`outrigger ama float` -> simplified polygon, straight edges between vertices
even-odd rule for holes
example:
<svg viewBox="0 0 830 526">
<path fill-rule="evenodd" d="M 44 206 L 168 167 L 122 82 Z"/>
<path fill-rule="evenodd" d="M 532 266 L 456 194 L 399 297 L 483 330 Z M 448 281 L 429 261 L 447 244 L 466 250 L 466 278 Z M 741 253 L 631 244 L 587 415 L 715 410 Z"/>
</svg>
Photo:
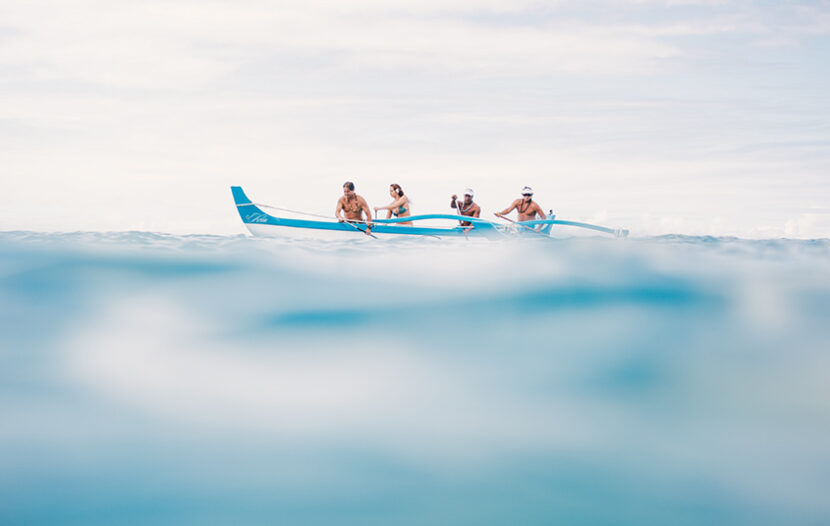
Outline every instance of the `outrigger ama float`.
<svg viewBox="0 0 830 526">
<path fill-rule="evenodd" d="M 590 230 L 612 235 L 616 237 L 626 237 L 629 232 L 624 229 L 614 229 L 580 222 L 550 219 L 515 222 L 505 225 L 477 218 L 448 214 L 425 214 L 414 216 L 386 219 L 374 219 L 370 235 L 374 237 L 398 237 L 402 236 L 451 237 L 459 238 L 470 237 L 493 239 L 517 236 L 551 237 L 551 232 L 554 226 L 559 226 Z M 236 206 L 243 223 L 254 236 L 326 239 L 341 239 L 352 236 L 366 234 L 366 224 L 362 222 L 339 222 L 327 217 L 279 208 L 252 202 L 240 187 L 232 185 L 231 189 Z M 427 221 L 428 220 L 447 220 L 468 222 L 473 226 L 435 227 L 400 225 L 396 223 L 404 222 Z M 274 216 L 264 212 L 261 208 L 269 208 L 296 215 L 324 218 L 328 220 L 313 220 Z"/>
</svg>

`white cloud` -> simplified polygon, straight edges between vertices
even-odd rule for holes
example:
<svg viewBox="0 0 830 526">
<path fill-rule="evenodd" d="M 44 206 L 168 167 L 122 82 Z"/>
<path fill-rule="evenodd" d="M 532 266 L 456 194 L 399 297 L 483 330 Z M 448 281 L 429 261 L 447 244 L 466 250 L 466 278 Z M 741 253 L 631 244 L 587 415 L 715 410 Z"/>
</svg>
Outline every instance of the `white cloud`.
<svg viewBox="0 0 830 526">
<path fill-rule="evenodd" d="M 543 74 L 557 72 L 621 73 L 651 70 L 651 59 L 675 56 L 678 50 L 649 36 L 613 28 L 567 23 L 537 27 L 510 25 L 478 24 L 462 18 L 428 16 L 434 11 L 473 9 L 475 2 L 420 4 L 417 12 L 398 10 L 384 2 L 365 2 L 343 9 L 331 4 L 288 3 L 277 9 L 264 4 L 123 3 L 58 4 L 49 6 L 50 17 L 41 16 L 45 6 L 30 2 L 6 9 L 7 23 L 21 30 L 0 52 L 0 63 L 31 68 L 33 81 L 69 80 L 133 88 L 182 89 L 203 85 L 238 68 L 253 58 L 302 53 L 329 54 L 334 66 L 350 68 L 384 68 L 442 70 L 463 70 L 502 74 Z M 484 2 L 484 10 L 498 4 Z"/>
<path fill-rule="evenodd" d="M 3 4 L 0 14 L 4 28 L 0 41 L 0 128 L 4 182 L 10 181 L 0 203 L 0 223 L 4 228 L 85 229 L 145 228 L 178 232 L 237 232 L 241 228 L 232 213 L 216 214 L 227 205 L 227 183 L 258 184 L 263 199 L 325 212 L 331 207 L 299 188 L 335 186 L 345 178 L 361 180 L 364 187 L 383 187 L 391 176 L 417 191 L 417 209 L 444 208 L 446 191 L 475 185 L 488 205 L 501 208 L 505 192 L 533 181 L 558 199 L 566 191 L 565 212 L 585 218 L 606 209 L 610 220 L 624 214 L 650 234 L 668 228 L 710 229 L 708 216 L 723 216 L 723 232 L 758 224 L 781 225 L 801 212 L 794 189 L 785 209 L 774 205 L 785 187 L 796 189 L 772 170 L 812 184 L 805 196 L 826 196 L 829 188 L 814 183 L 828 168 L 820 147 L 827 139 L 819 123 L 828 110 L 808 94 L 822 92 L 813 71 L 800 77 L 760 64 L 747 64 L 744 56 L 710 43 L 724 35 L 739 36 L 745 46 L 794 42 L 780 53 L 816 52 L 798 31 L 827 20 L 813 10 L 726 4 L 712 11 L 709 1 L 674 12 L 655 3 L 603 2 L 601 16 L 577 2 L 430 1 L 286 2 L 50 2 L 36 1 Z M 731 213 L 729 198 L 745 187 L 756 200 Z M 702 207 L 696 200 L 707 191 L 718 195 L 706 201 L 706 221 L 691 216 Z M 146 214 L 160 200 L 172 201 L 164 213 Z M 771 182 L 762 193 L 751 177 L 758 173 Z M 642 222 L 641 209 L 666 220 Z M 803 148 L 781 148 L 785 138 L 803 143 Z M 171 206 L 187 194 L 188 207 Z"/>
</svg>

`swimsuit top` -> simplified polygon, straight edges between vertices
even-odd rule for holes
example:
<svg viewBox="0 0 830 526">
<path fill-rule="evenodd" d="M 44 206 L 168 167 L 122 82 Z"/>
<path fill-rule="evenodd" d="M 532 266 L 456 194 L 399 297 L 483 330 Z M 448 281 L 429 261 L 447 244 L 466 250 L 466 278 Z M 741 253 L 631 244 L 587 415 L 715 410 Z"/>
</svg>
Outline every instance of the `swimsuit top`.
<svg viewBox="0 0 830 526">
<path fill-rule="evenodd" d="M 402 205 L 398 207 L 396 211 L 392 211 L 392 214 L 397 217 L 401 214 L 405 213 L 408 210 Z"/>
</svg>

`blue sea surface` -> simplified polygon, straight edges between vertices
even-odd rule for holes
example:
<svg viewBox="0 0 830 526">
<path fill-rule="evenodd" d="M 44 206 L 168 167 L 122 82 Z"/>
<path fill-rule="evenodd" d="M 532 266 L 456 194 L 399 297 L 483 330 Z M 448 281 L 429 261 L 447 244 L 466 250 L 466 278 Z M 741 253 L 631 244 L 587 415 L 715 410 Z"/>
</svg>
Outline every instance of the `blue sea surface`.
<svg viewBox="0 0 830 526">
<path fill-rule="evenodd" d="M 828 524 L 830 514 L 830 240 L 751 240 L 673 236 L 642 239 L 531 239 L 497 242 L 350 239 L 339 242 L 285 241 L 234 236 L 177 236 L 149 233 L 58 233 L 0 232 L 0 524 L 680 524 Z"/>
</svg>

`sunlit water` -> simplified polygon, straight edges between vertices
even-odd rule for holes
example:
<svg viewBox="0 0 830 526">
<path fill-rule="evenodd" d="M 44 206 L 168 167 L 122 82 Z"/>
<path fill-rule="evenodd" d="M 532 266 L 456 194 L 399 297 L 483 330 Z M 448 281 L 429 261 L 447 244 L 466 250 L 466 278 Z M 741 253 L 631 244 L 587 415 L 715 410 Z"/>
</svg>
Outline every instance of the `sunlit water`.
<svg viewBox="0 0 830 526">
<path fill-rule="evenodd" d="M 285 242 L 250 238 L 122 233 L 47 234 L 0 232 L 0 524 L 210 523 L 315 524 L 827 524 L 830 511 L 830 241 L 752 241 L 706 238 L 535 240 L 491 243 L 351 240 L 340 243 Z"/>
</svg>

